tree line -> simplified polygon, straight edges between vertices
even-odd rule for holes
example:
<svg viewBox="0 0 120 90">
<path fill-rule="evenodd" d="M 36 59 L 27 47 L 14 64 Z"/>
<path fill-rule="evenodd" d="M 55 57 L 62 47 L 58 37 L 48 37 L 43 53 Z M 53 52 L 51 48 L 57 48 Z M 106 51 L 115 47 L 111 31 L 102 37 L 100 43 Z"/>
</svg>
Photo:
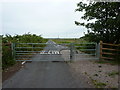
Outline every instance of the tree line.
<svg viewBox="0 0 120 90">
<path fill-rule="evenodd" d="M 2 35 L 2 43 L 44 43 L 48 40 L 46 39 L 45 39 L 40 35 L 33 34 L 28 33 L 21 35 L 17 35 L 11 36 L 10 34 L 6 34 L 5 37 Z"/>
<path fill-rule="evenodd" d="M 83 16 L 80 18 L 87 21 L 87 24 L 84 22 L 75 21 L 75 24 L 79 26 L 85 26 L 87 29 L 88 33 L 86 34 L 82 37 L 80 38 L 83 38 L 89 41 L 98 42 L 101 40 L 104 42 L 109 43 L 119 44 L 120 42 L 120 2 L 89 2 L 89 4 L 83 3 L 84 2 L 79 2 L 77 5 L 78 9 L 77 7 L 76 11 L 81 12 L 85 12 Z M 91 21 L 94 20 L 94 22 L 88 22 Z"/>
</svg>

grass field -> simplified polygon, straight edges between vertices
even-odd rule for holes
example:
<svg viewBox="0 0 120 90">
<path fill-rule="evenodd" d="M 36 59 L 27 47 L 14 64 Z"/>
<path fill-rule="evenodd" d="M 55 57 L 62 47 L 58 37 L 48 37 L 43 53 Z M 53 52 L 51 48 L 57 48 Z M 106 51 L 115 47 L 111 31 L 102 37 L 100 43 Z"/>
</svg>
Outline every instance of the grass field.
<svg viewBox="0 0 120 90">
<path fill-rule="evenodd" d="M 80 41 L 80 39 L 53 39 L 51 40 L 57 43 L 57 44 L 68 43 L 79 43 Z"/>
</svg>

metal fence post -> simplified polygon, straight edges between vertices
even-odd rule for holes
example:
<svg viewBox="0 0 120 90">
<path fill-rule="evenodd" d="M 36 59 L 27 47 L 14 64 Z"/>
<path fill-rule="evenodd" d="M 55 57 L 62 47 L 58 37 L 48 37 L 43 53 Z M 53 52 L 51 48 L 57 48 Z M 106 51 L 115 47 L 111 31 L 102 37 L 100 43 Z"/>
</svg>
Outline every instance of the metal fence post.
<svg viewBox="0 0 120 90">
<path fill-rule="evenodd" d="M 72 61 L 74 58 L 74 43 L 71 43 L 70 46 L 70 60 Z"/>
<path fill-rule="evenodd" d="M 98 43 L 97 46 L 97 56 L 100 61 L 100 43 Z"/>
<path fill-rule="evenodd" d="M 100 41 L 100 60 L 102 60 L 102 53 L 103 43 L 104 42 Z"/>
<path fill-rule="evenodd" d="M 95 51 L 95 57 L 97 57 L 98 45 L 96 42 L 95 47 L 96 50 Z"/>
<path fill-rule="evenodd" d="M 11 43 L 11 44 L 12 56 L 14 55 L 13 50 L 13 43 Z"/>
<path fill-rule="evenodd" d="M 12 54 L 15 61 L 15 43 L 12 43 Z"/>
</svg>

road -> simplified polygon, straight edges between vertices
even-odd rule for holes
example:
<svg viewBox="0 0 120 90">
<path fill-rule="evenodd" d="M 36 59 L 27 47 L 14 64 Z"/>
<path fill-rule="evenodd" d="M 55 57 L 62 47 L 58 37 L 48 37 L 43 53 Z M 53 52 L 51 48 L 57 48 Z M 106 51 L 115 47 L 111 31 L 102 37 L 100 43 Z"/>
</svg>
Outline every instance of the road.
<svg viewBox="0 0 120 90">
<path fill-rule="evenodd" d="M 64 49 L 67 49 L 68 47 L 56 44 L 56 43 L 50 40 L 49 40 L 46 45 L 46 46 L 43 51 L 40 52 L 42 53 L 35 55 L 32 59 L 32 61 L 66 61 L 64 60 L 68 61 L 65 59 L 66 57 L 69 61 L 69 59 L 70 56 L 68 55 L 64 55 L 64 57 L 63 56 L 60 51 Z"/>
<path fill-rule="evenodd" d="M 74 70 L 71 69 L 68 63 L 64 62 L 54 62 L 50 60 L 51 59 L 55 58 L 55 56 L 51 58 L 47 56 L 44 56 L 48 59 L 49 58 L 50 61 L 44 62 L 40 62 L 40 61 L 38 62 L 34 61 L 30 63 L 26 63 L 24 67 L 13 76 L 9 79 L 4 82 L 3 84 L 3 88 L 87 88 L 92 87 L 85 81 L 85 77 L 81 74 L 82 75 L 78 75 L 74 74 Z M 61 59 L 60 55 L 59 57 L 58 55 L 56 59 Z M 59 50 L 59 48 L 53 48 L 53 49 L 57 50 L 55 49 Z M 51 49 L 47 47 L 45 50 Z M 51 41 L 47 42 L 50 43 L 54 43 Z M 38 60 L 38 57 L 37 58 Z"/>
</svg>

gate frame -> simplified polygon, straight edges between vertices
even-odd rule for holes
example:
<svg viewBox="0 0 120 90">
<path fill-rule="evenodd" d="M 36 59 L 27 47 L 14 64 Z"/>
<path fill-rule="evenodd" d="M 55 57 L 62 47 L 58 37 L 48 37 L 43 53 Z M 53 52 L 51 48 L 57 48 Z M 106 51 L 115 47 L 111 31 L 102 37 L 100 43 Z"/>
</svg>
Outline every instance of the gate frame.
<svg viewBox="0 0 120 90">
<path fill-rule="evenodd" d="M 95 44 L 95 54 L 94 58 L 95 56 L 94 60 L 96 57 L 96 60 L 100 60 L 100 43 L 96 43 L 92 42 L 90 43 L 71 43 L 70 46 L 70 60 L 73 61 L 74 61 L 75 55 L 75 51 L 74 53 L 75 50 L 75 46 L 76 48 L 75 44 Z M 79 47 L 79 46 L 78 45 L 78 47 Z M 84 47 L 84 46 L 83 45 L 83 47 Z M 86 48 L 86 50 L 87 50 L 87 49 Z M 88 55 L 89 55 L 89 54 L 88 53 Z"/>
<path fill-rule="evenodd" d="M 32 60 L 16 60 L 16 54 L 17 52 L 16 52 L 16 44 L 32 44 L 32 47 L 31 48 L 33 50 L 33 44 L 41 44 L 42 45 L 42 44 L 46 44 L 46 43 L 12 43 L 11 46 L 12 47 L 12 54 L 15 61 L 32 61 Z M 27 48 L 27 47 L 20 47 L 20 48 Z M 23 51 L 23 52 L 27 52 L 27 51 Z M 40 51 L 36 51 L 36 52 L 40 52 Z M 42 48 L 42 47 L 39 47 L 39 48 Z M 33 52 L 35 52 L 33 51 Z M 22 52 L 22 51 L 21 51 Z"/>
<path fill-rule="evenodd" d="M 69 44 L 67 44 L 67 45 L 69 45 L 70 48 L 69 49 L 70 50 L 70 61 L 74 61 L 74 58 L 75 58 L 75 44 L 95 44 L 95 51 L 96 52 L 95 55 L 98 60 L 100 60 L 100 43 L 94 43 L 94 42 L 91 42 L 91 43 L 69 43 Z M 15 61 L 16 60 L 16 61 L 32 61 L 32 60 L 16 60 L 16 50 L 15 50 L 16 44 L 32 44 L 32 47 L 33 47 L 33 44 L 46 44 L 46 43 L 12 43 L 11 46 L 12 47 L 12 55 L 13 55 Z M 58 46 L 59 44 L 57 44 Z M 62 45 L 61 43 L 60 45 Z M 63 44 L 64 45 L 64 44 Z M 65 45 L 66 45 L 66 44 Z M 32 48 L 33 49 L 33 48 Z M 89 55 L 89 54 L 88 55 Z"/>
<path fill-rule="evenodd" d="M 33 50 L 34 47 L 33 47 L 33 45 L 35 45 L 35 44 L 41 44 L 41 45 L 44 44 L 47 45 L 47 43 L 12 43 L 11 47 L 12 47 L 12 55 L 13 55 L 15 61 L 32 61 L 32 60 L 16 60 L 16 53 L 17 53 L 17 50 L 16 50 L 16 44 L 32 44 L 32 47 L 31 47 L 32 51 L 31 52 L 34 52 L 34 50 Z M 53 44 L 53 45 L 68 45 L 69 47 L 67 49 L 70 50 L 69 46 L 70 47 L 70 44 L 66 44 L 65 42 L 64 44 Z M 24 53 L 24 52 L 27 52 L 27 51 L 23 51 L 23 52 L 21 51 L 20 52 Z M 27 47 L 20 47 L 20 48 L 27 48 Z M 35 51 L 35 52 L 41 52 L 41 51 Z M 38 47 L 38 48 L 42 48 L 42 47 Z M 66 49 L 62 49 L 62 50 L 66 50 Z M 28 48 L 29 48 L 29 47 Z M 43 48 L 44 48 L 44 47 Z M 73 49 L 72 50 L 73 50 Z M 73 55 L 72 55 L 73 56 Z M 28 59 L 28 58 L 27 58 Z M 31 59 L 31 58 L 30 59 Z"/>
</svg>

